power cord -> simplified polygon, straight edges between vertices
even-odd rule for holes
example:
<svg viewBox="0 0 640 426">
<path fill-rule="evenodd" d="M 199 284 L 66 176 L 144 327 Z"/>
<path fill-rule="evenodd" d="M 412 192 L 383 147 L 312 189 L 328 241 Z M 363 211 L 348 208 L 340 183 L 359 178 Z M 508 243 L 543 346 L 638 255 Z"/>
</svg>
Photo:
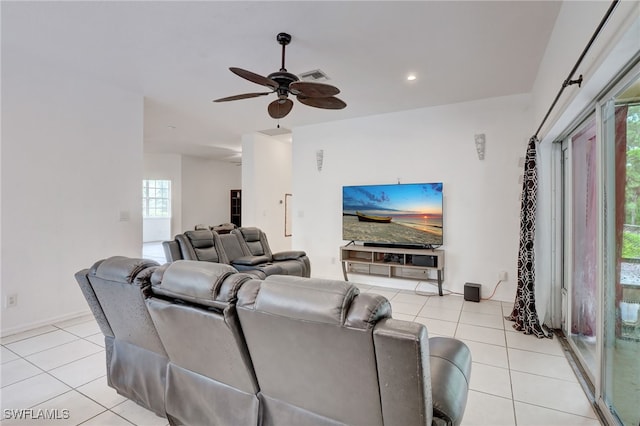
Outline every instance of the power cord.
<svg viewBox="0 0 640 426">
<path fill-rule="evenodd" d="M 481 298 L 481 300 L 491 300 L 494 296 L 496 292 L 498 287 L 503 281 L 499 280 L 496 284 L 490 296 L 486 298 Z M 457 295 L 464 295 L 463 293 L 457 292 L 452 291 L 445 288 L 441 289 L 446 292 L 444 295 L 456 294 Z M 431 296 L 437 296 L 440 294 L 433 292 L 421 292 L 419 293 L 420 295 Z M 414 288 L 414 293 L 418 294 L 418 286 L 422 283 L 418 282 Z"/>
<path fill-rule="evenodd" d="M 414 293 L 425 296 L 439 296 L 439 293 L 435 292 L 424 292 L 422 291 L 418 292 L 418 288 L 421 283 L 422 285 L 422 282 L 418 282 L 414 288 Z M 442 295 L 444 296 L 452 294 L 463 295 L 463 294 L 458 292 L 454 292 L 448 289 L 444 288 L 442 288 L 443 292 L 447 292 Z"/>
<path fill-rule="evenodd" d="M 502 282 L 502 280 L 499 280 L 495 286 L 493 291 L 491 295 L 487 298 L 481 298 L 481 300 L 491 300 L 494 296 L 498 287 Z"/>
</svg>

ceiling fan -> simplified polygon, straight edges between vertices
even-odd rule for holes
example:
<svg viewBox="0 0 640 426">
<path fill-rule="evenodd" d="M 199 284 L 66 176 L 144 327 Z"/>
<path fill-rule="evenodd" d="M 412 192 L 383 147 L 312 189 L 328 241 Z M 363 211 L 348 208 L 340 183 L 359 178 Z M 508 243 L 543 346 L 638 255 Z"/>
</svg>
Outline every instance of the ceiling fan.
<svg viewBox="0 0 640 426">
<path fill-rule="evenodd" d="M 263 96 L 276 92 L 279 97 L 268 105 L 268 114 L 276 120 L 284 117 L 293 109 L 293 101 L 288 98 L 289 94 L 296 96 L 297 100 L 306 105 L 313 107 L 325 109 L 342 109 L 346 107 L 346 103 L 334 96 L 341 92 L 337 87 L 321 83 L 300 81 L 296 75 L 288 72 L 285 67 L 285 47 L 291 42 L 291 35 L 284 33 L 278 33 L 276 39 L 282 47 L 282 64 L 280 70 L 272 73 L 265 77 L 244 69 L 233 67 L 229 68 L 233 73 L 254 83 L 273 89 L 268 92 L 248 93 L 226 97 L 214 100 L 213 102 L 224 102 Z"/>
</svg>

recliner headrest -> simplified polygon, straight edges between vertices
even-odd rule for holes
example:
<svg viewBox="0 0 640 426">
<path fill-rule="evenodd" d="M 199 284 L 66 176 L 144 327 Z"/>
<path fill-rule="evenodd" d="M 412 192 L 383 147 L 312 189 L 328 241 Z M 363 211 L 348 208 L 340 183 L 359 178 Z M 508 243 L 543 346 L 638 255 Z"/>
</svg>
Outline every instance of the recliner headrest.
<svg viewBox="0 0 640 426">
<path fill-rule="evenodd" d="M 244 227 L 230 232 L 235 233 L 239 232 L 241 237 L 244 241 L 247 247 L 251 253 L 255 256 L 260 256 L 265 255 L 269 257 L 269 260 L 271 260 L 271 253 L 267 253 L 267 247 L 266 238 L 263 242 L 263 234 L 259 228 L 253 227 Z"/>
<path fill-rule="evenodd" d="M 260 239 L 260 231 L 258 228 L 252 227 L 242 227 L 244 228 L 239 228 L 239 229 L 242 234 L 244 239 L 248 242 L 259 241 Z"/>
<path fill-rule="evenodd" d="M 206 262 L 186 260 L 180 260 L 157 269 L 151 279 L 153 293 L 171 297 L 207 306 L 223 307 L 229 302 L 235 299 L 239 287 L 246 281 L 253 277 L 240 273 L 230 265 Z"/>
<path fill-rule="evenodd" d="M 101 279 L 123 283 L 140 285 L 144 279 L 148 277 L 147 273 L 142 276 L 141 273 L 149 268 L 160 266 L 157 262 L 145 259 L 130 258 L 122 256 L 114 256 L 97 262 L 90 268 L 90 274 Z"/>
<path fill-rule="evenodd" d="M 182 253 L 184 259 L 206 261 L 220 263 L 229 263 L 221 247 L 219 236 L 216 232 L 209 230 L 192 230 L 176 236 L 176 240 L 180 246 Z"/>
<path fill-rule="evenodd" d="M 289 276 L 272 275 L 268 277 L 259 284 L 259 290 L 256 284 L 243 288 L 239 296 L 238 307 L 244 307 L 266 313 L 306 321 L 323 323 L 364 329 L 369 328 L 380 319 L 392 316 L 390 304 L 384 297 L 376 295 L 359 295 L 359 288 L 347 282 L 322 279 L 313 279 Z"/>
<path fill-rule="evenodd" d="M 213 232 L 208 229 L 200 229 L 196 230 L 190 230 L 183 233 L 191 242 L 194 248 L 208 248 L 214 246 L 214 241 Z"/>
</svg>

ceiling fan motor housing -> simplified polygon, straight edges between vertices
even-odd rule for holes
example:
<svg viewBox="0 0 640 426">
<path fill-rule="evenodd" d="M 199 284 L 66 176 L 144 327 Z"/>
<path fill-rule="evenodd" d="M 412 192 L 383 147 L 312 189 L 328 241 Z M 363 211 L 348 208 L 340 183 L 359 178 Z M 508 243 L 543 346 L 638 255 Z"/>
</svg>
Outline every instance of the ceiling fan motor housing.
<svg viewBox="0 0 640 426">
<path fill-rule="evenodd" d="M 277 90 L 279 97 L 287 97 L 289 92 L 289 86 L 290 84 L 299 80 L 297 76 L 291 73 L 279 71 L 270 74 L 266 77 L 278 83 L 279 86 Z M 290 93 L 298 94 L 294 92 Z"/>
</svg>

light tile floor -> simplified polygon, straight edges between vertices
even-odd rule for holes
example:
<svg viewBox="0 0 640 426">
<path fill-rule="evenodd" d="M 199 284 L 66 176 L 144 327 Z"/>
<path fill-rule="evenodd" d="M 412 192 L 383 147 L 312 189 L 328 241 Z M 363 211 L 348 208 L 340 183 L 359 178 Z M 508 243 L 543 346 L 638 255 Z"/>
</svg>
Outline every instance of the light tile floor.
<svg viewBox="0 0 640 426">
<path fill-rule="evenodd" d="M 154 260 L 163 265 L 166 261 L 166 257 L 161 242 L 149 242 L 143 243 L 142 254 L 142 258 Z"/>
<path fill-rule="evenodd" d="M 494 301 L 466 302 L 459 296 L 420 296 L 407 291 L 360 285 L 361 291 L 383 294 L 391 301 L 394 318 L 418 322 L 426 325 L 430 336 L 452 336 L 462 340 L 471 348 L 473 360 L 470 389 L 463 425 L 600 425 L 599 421 L 568 362 L 558 339 L 539 339 L 513 331 L 510 322 L 502 318 L 511 311 L 512 304 Z M 0 339 L 1 347 L 1 404 L 4 425 L 36 423 L 10 419 L 7 410 L 25 408 L 58 410 L 61 418 L 68 409 L 69 419 L 50 421 L 58 425 L 167 425 L 167 420 L 159 417 L 120 396 L 106 384 L 104 345 L 101 332 L 91 315 L 50 325 Z M 38 425 L 48 423 L 39 419 Z"/>
</svg>

